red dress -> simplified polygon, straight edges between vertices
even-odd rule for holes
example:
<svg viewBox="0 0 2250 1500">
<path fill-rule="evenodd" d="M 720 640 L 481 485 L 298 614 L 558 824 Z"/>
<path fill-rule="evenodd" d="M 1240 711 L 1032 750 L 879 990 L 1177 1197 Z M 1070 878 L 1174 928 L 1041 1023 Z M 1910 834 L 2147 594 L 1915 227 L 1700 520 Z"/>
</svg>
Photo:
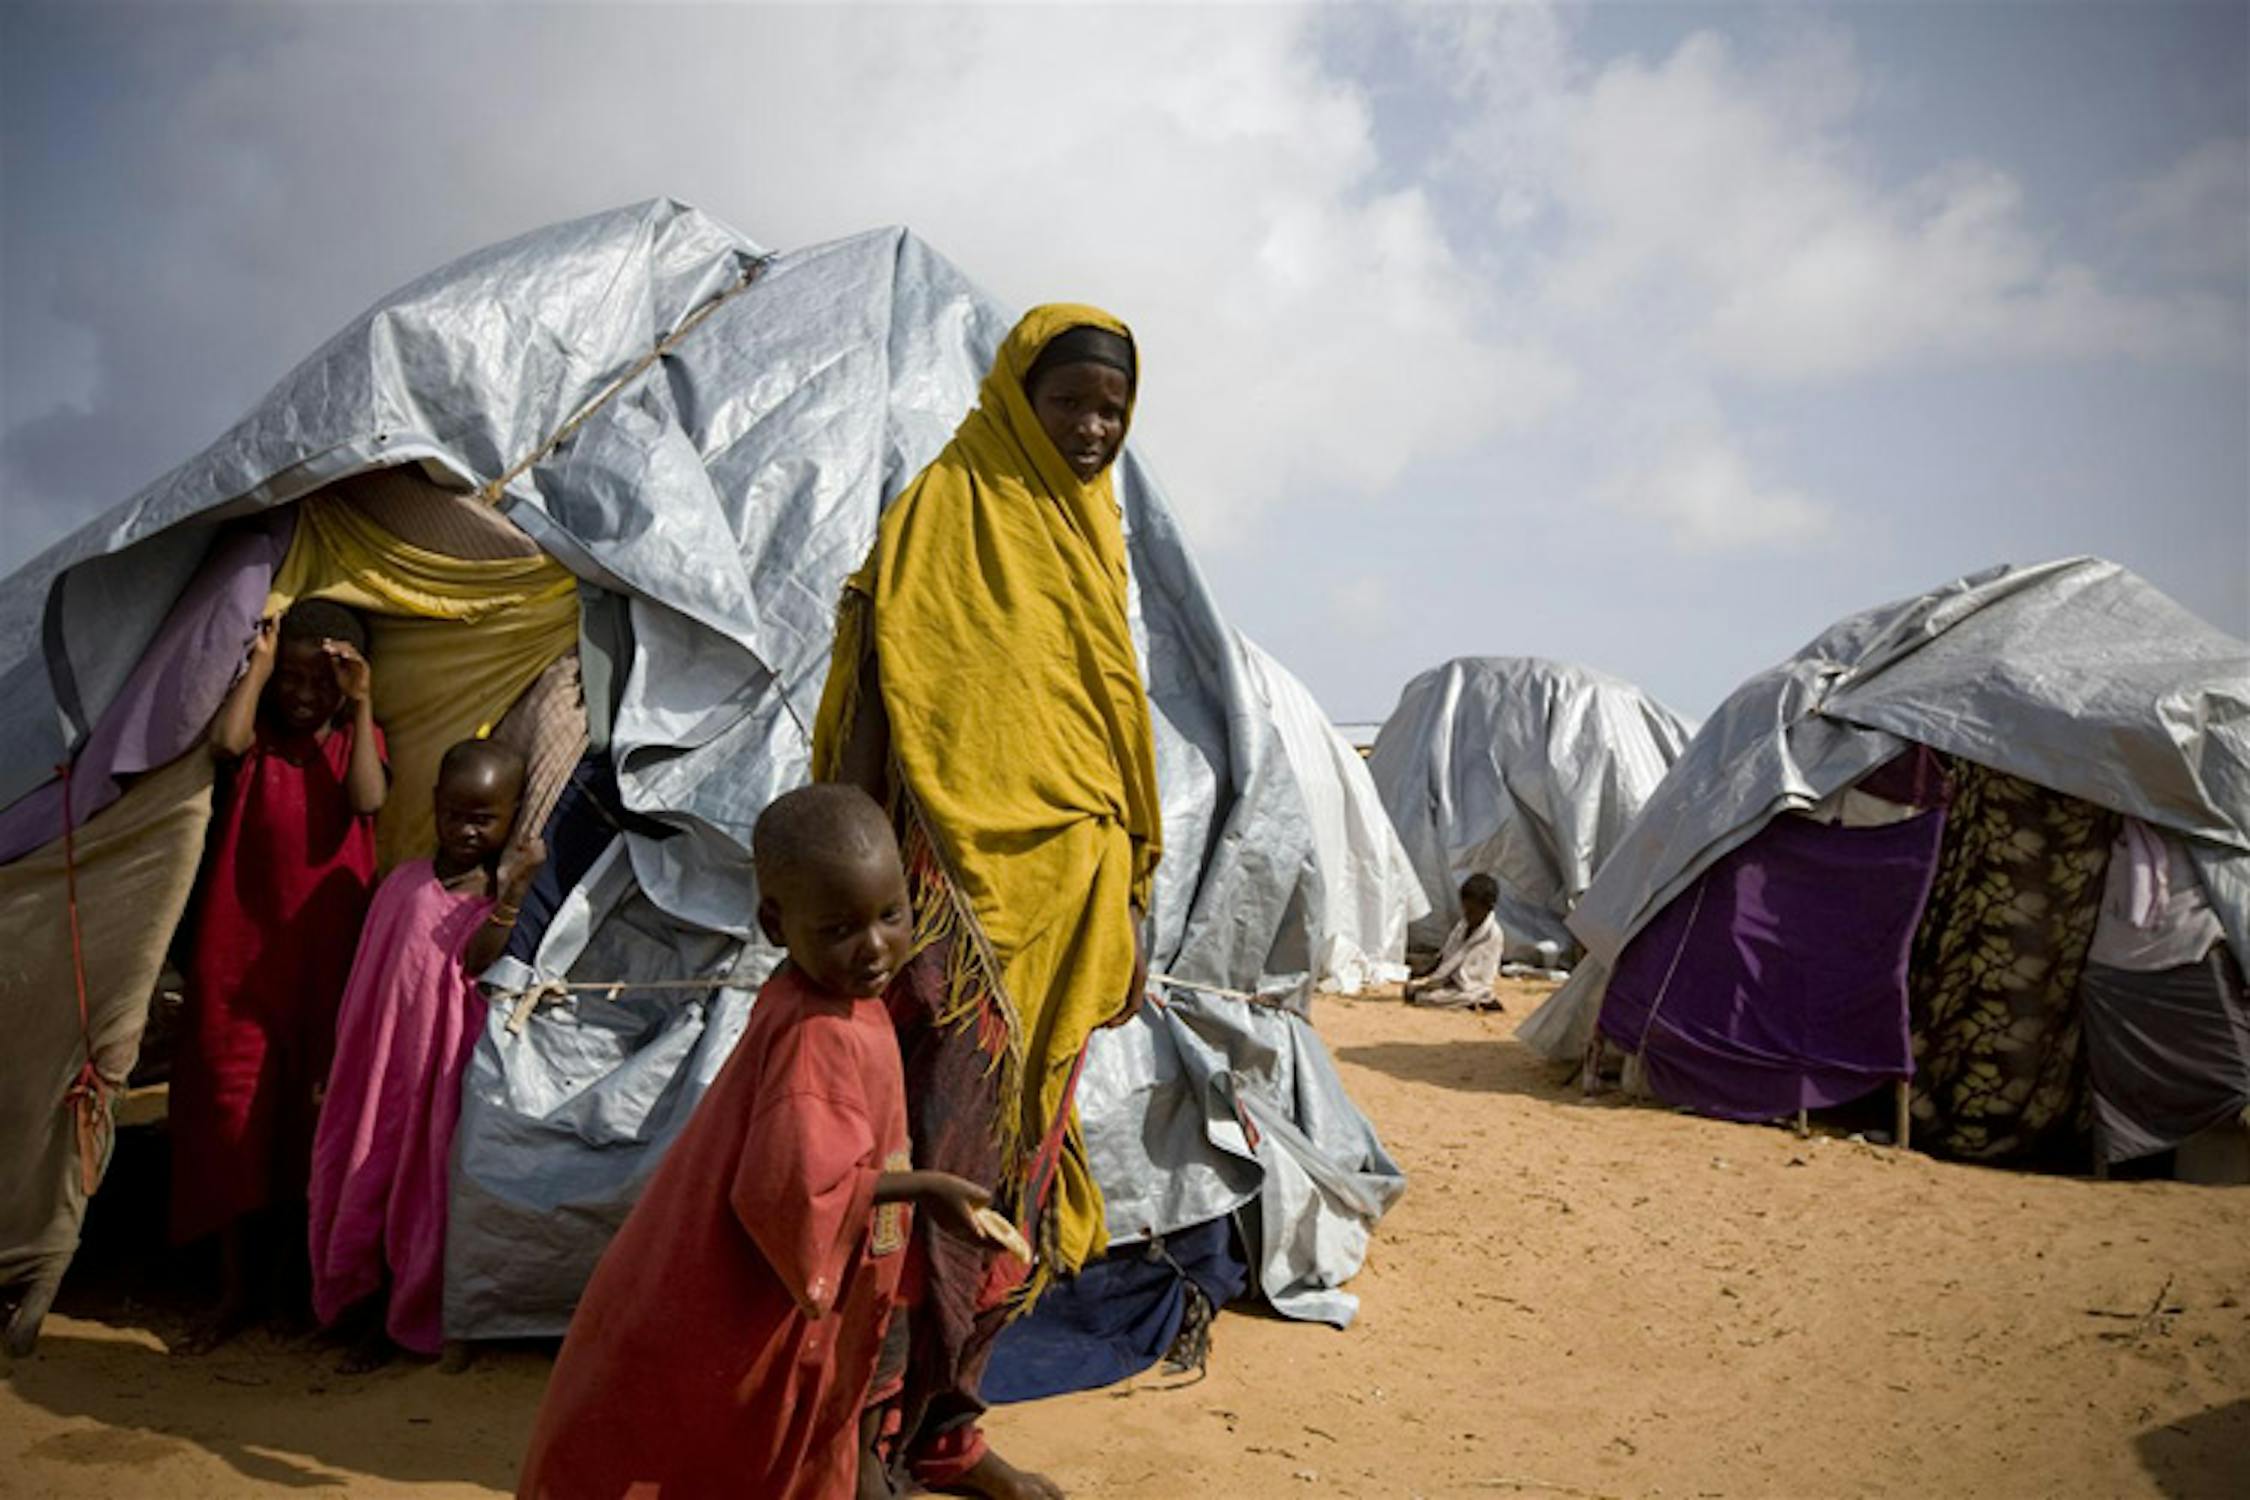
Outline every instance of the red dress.
<svg viewBox="0 0 2250 1500">
<path fill-rule="evenodd" d="M 171 1228 L 175 1242 L 186 1243 L 274 1202 L 303 1202 L 309 1177 L 313 1090 L 327 1079 L 337 1012 L 375 877 L 375 819 L 353 813 L 346 785 L 355 732 L 348 722 L 324 736 L 278 734 L 261 722 L 247 751 L 234 768 L 198 894 L 192 949 L 186 969 L 184 1026 L 172 1073 L 168 1106 L 173 1149 Z"/>
<path fill-rule="evenodd" d="M 572 1323 L 542 1404 L 518 1493 L 533 1500 L 697 1500 L 714 1495 L 779 1500 L 849 1500 L 856 1490 L 859 1418 L 896 1294 L 910 1219 L 905 1204 L 873 1205 L 876 1176 L 909 1164 L 903 1086 L 895 1034 L 882 1001 L 833 999 L 786 969 L 763 987 L 741 1041 L 599 1265 Z"/>
</svg>

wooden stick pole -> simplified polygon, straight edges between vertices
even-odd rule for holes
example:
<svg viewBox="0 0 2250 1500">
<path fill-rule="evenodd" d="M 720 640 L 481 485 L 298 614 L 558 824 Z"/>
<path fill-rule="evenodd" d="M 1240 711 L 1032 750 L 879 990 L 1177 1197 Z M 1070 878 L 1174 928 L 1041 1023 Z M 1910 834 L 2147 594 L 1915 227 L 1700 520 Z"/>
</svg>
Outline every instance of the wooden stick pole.
<svg viewBox="0 0 2250 1500">
<path fill-rule="evenodd" d="M 1910 1140 L 1911 1114 L 1911 1082 L 1901 1078 L 1895 1086 L 1894 1148 L 1903 1151 L 1908 1148 Z"/>
</svg>

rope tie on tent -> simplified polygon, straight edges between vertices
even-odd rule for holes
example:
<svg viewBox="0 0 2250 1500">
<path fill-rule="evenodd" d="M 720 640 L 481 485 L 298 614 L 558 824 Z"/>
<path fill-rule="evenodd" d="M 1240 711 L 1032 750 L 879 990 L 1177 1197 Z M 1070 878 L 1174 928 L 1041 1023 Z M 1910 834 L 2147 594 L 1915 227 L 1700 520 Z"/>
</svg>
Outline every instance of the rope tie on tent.
<svg viewBox="0 0 2250 1500">
<path fill-rule="evenodd" d="M 1206 1376 L 1212 1340 L 1212 1325 L 1216 1310 L 1201 1285 L 1167 1249 L 1161 1235 L 1151 1233 L 1145 1259 L 1167 1265 L 1179 1279 L 1183 1292 L 1182 1324 L 1162 1359 L 1162 1371 L 1169 1375 L 1193 1376 L 1179 1385 L 1197 1384 Z"/>
<path fill-rule="evenodd" d="M 477 490 L 477 500 L 488 506 L 498 506 L 508 486 L 574 436 L 602 408 L 680 346 L 683 341 L 723 305 L 755 283 L 767 262 L 763 259 L 753 260 L 734 284 L 691 312 L 670 334 L 560 426 L 550 437 L 492 482 Z"/>
<path fill-rule="evenodd" d="M 1187 980 L 1161 973 L 1151 972 L 1148 977 L 1152 988 L 1178 989 L 1236 1001 L 1270 1009 L 1294 1011 L 1285 998 L 1222 987 L 1197 981 Z"/>
<path fill-rule="evenodd" d="M 510 1011 L 506 1029 L 509 1035 L 519 1035 L 535 1012 L 561 1003 L 574 994 L 601 994 L 614 1003 L 625 991 L 705 992 L 731 988 L 749 988 L 748 982 L 739 976 L 723 975 L 689 979 L 586 981 L 542 980 L 520 990 L 493 989 L 493 998 L 510 1002 Z"/>
<path fill-rule="evenodd" d="M 64 1095 L 63 1107 L 72 1111 L 78 1150 L 80 1180 L 83 1191 L 89 1196 L 97 1189 L 106 1157 L 112 1118 L 109 1106 L 110 1084 L 97 1069 L 91 1028 L 89 994 L 77 890 L 71 762 L 66 761 L 56 767 L 62 789 L 63 845 L 68 930 L 84 1058 L 76 1077 Z"/>
</svg>

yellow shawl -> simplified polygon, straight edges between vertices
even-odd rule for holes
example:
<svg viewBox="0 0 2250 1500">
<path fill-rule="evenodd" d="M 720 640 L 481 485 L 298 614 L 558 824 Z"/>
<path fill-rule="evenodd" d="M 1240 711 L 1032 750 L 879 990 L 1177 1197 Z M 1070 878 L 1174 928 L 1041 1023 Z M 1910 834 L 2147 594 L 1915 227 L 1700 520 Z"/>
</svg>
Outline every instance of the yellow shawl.
<svg viewBox="0 0 2250 1500">
<path fill-rule="evenodd" d="M 910 864 L 925 839 L 937 869 L 916 882 L 918 936 L 957 938 L 945 1023 L 1006 1028 L 1005 1046 L 992 1045 L 1005 1118 L 994 1122 L 1006 1174 L 997 1196 L 1045 1250 L 1033 1290 L 1054 1270 L 1072 1271 L 1106 1245 L 1101 1195 L 1088 1167 L 1075 1116 L 1057 1119 L 1089 1034 L 1124 1007 L 1136 950 L 1130 907 L 1145 907 L 1161 846 L 1152 729 L 1128 621 L 1126 553 L 1109 471 L 1080 482 L 1041 429 L 1023 388 L 1024 373 L 1050 338 L 1081 324 L 1130 335 L 1120 321 L 1089 306 L 1047 305 L 1028 312 L 1003 343 L 974 408 L 946 447 L 885 513 L 867 564 L 847 582 L 836 647 L 815 730 L 814 775 L 833 778 L 849 736 L 862 663 L 874 651 Z M 1045 1214 L 1037 1211 L 1044 1144 L 1060 1146 Z"/>
</svg>

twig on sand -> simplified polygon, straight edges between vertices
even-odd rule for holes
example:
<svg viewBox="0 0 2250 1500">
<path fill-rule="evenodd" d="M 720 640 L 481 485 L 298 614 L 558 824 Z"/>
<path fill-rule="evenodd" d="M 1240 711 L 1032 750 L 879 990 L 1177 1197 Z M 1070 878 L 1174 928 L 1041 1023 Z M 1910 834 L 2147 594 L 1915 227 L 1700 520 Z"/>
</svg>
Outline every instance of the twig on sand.
<svg viewBox="0 0 2250 1500">
<path fill-rule="evenodd" d="M 1611 1493 L 1585 1489 L 1572 1485 L 1519 1476 L 1496 1476 L 1477 1481 L 1477 1487 L 1487 1489 L 1509 1489 L 1521 1492 L 1552 1493 L 1578 1497 L 1582 1500 L 1624 1500 Z"/>
<path fill-rule="evenodd" d="M 2090 1308 L 2085 1310 L 2087 1315 L 2133 1322 L 2136 1326 L 2130 1333 L 2107 1335 L 2103 1337 L 2136 1337 L 2147 1330 L 2166 1310 L 2166 1305 L 2176 1280 L 2174 1275 L 2168 1274 L 2158 1292 L 2145 1310 L 2139 1311 Z"/>
</svg>

